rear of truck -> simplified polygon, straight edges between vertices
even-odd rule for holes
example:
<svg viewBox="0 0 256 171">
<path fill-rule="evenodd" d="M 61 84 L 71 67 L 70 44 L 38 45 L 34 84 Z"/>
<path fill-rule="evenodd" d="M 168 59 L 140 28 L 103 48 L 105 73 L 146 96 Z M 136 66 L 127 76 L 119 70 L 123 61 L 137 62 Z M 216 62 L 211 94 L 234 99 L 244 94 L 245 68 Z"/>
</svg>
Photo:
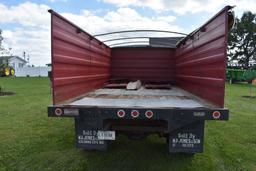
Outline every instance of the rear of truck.
<svg viewBox="0 0 256 171">
<path fill-rule="evenodd" d="M 194 153 L 203 152 L 205 120 L 228 120 L 229 111 L 224 106 L 225 76 L 227 41 L 227 34 L 234 18 L 230 11 L 232 7 L 226 6 L 205 24 L 190 34 L 178 39 L 175 45 L 167 46 L 165 41 L 165 46 L 152 44 L 147 46 L 112 46 L 92 36 L 54 11 L 50 10 L 51 16 L 52 60 L 52 71 L 51 76 L 53 105 L 48 107 L 48 117 L 72 117 L 75 121 L 76 144 L 78 148 L 83 148 L 89 150 L 106 150 L 111 141 L 115 140 L 119 134 L 126 134 L 129 138 L 136 139 L 145 138 L 148 134 L 156 133 L 166 138 L 169 153 Z M 126 89 L 128 83 L 137 80 L 142 83 L 139 89 L 133 90 Z"/>
</svg>

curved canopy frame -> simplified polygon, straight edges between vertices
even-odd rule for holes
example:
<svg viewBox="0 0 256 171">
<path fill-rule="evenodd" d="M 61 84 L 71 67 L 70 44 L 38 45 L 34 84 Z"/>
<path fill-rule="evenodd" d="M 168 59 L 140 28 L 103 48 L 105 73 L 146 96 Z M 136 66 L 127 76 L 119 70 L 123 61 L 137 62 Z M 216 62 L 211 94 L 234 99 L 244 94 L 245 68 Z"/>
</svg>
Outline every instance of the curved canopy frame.
<svg viewBox="0 0 256 171">
<path fill-rule="evenodd" d="M 133 37 L 123 37 L 119 38 L 109 39 L 102 41 L 103 43 L 108 42 L 121 40 L 134 39 L 148 39 L 153 37 L 147 36 L 137 36 L 139 37 L 135 36 Z M 169 40 L 176 40 L 176 38 L 168 37 Z M 160 36 L 159 38 L 161 38 Z"/>
<path fill-rule="evenodd" d="M 187 34 L 179 32 L 164 30 L 123 30 L 125 31 L 120 31 L 110 32 L 99 34 L 93 35 L 94 37 L 98 37 L 103 36 L 115 34 L 125 33 L 136 32 L 151 32 L 166 33 L 178 34 L 180 35 L 187 36 Z"/>
<path fill-rule="evenodd" d="M 140 44 L 138 45 L 148 45 L 149 41 L 126 41 L 128 42 L 115 43 L 108 45 L 111 47 L 117 47 L 125 45 L 124 46 L 131 44 L 136 45 Z M 170 44 L 162 43 L 158 45 L 161 45 L 159 46 L 165 47 L 169 47 L 177 44 Z"/>
<path fill-rule="evenodd" d="M 138 45 L 138 43 L 144 43 L 148 45 L 150 44 L 150 40 L 154 38 L 169 38 L 167 39 L 171 42 L 167 43 L 161 42 L 161 41 L 157 43 L 159 46 L 167 47 L 176 46 L 176 43 L 181 40 L 176 38 L 182 38 L 186 36 L 187 36 L 187 34 L 173 31 L 163 30 L 147 30 L 143 29 L 145 30 L 131 30 L 117 31 L 99 34 L 94 35 L 94 37 L 101 37 L 103 43 L 108 43 L 108 46 L 112 47 L 115 46 L 115 47 L 118 46 L 118 47 L 123 46 L 134 45 Z M 137 32 L 152 33 L 161 33 L 176 34 L 177 36 L 178 37 L 168 36 L 159 36 L 155 37 L 151 36 L 139 36 L 134 34 L 128 35 L 127 34 L 123 35 L 121 34 L 126 33 L 139 33 Z M 103 36 L 108 36 L 111 35 L 110 37 L 105 37 Z M 144 40 L 147 39 L 147 41 Z"/>
<path fill-rule="evenodd" d="M 112 47 L 116 47 L 122 45 L 134 44 L 135 45 L 140 44 L 141 46 L 141 44 L 145 45 L 143 44 L 147 45 L 148 43 L 148 41 L 127 41 L 129 42 L 124 42 L 111 44 L 108 46 Z"/>
</svg>

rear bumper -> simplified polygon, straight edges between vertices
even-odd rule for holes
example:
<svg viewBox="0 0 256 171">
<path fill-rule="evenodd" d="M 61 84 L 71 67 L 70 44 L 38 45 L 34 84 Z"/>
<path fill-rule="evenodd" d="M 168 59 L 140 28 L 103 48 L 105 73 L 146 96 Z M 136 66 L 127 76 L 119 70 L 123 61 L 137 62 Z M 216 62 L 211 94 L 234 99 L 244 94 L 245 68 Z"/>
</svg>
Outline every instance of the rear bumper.
<svg viewBox="0 0 256 171">
<path fill-rule="evenodd" d="M 132 119 L 141 120 L 139 119 L 148 120 L 228 120 L 229 116 L 229 110 L 224 108 L 216 108 L 212 109 L 206 108 L 183 108 L 163 109 L 159 109 L 151 108 L 153 109 L 135 108 L 121 108 L 123 109 L 117 108 L 94 108 L 71 106 L 48 106 L 48 117 L 76 117 L 85 115 L 95 117 L 99 117 L 103 119 Z M 148 111 L 153 111 L 153 116 L 149 118 L 144 114 Z M 139 114 L 138 118 L 131 115 L 132 111 L 137 111 Z M 119 117 L 117 113 L 121 110 L 125 113 L 123 117 Z"/>
<path fill-rule="evenodd" d="M 98 131 L 119 131 L 119 133 L 124 131 L 129 134 L 136 133 L 134 134 L 147 133 L 159 133 L 167 138 L 168 142 L 168 148 L 170 153 L 184 152 L 185 153 L 194 153 L 203 152 L 204 132 L 204 126 L 205 120 L 228 120 L 229 116 L 229 112 L 228 109 L 213 109 L 201 108 L 183 109 L 179 108 L 173 109 L 155 109 L 133 108 L 94 108 L 71 106 L 48 106 L 48 117 L 75 117 L 76 142 L 77 148 L 82 148 L 90 150 L 94 149 L 97 150 L 106 150 L 109 143 L 109 140 L 102 140 L 98 139 L 97 134 Z M 153 114 L 153 117 L 148 117 L 145 113 L 150 110 Z M 134 118 L 133 111 L 137 111 L 138 116 Z M 118 115 L 119 110 L 123 115 Z"/>
</svg>

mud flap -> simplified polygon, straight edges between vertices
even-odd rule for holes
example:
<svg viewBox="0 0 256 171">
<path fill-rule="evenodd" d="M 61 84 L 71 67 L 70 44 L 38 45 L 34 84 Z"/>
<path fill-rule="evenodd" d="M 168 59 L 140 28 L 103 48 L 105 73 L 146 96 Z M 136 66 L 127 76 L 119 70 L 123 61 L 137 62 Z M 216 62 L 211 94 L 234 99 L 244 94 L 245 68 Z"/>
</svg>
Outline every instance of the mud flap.
<svg viewBox="0 0 256 171">
<path fill-rule="evenodd" d="M 106 151 L 107 149 L 107 147 L 108 141 L 104 140 L 99 140 L 97 135 L 98 131 L 103 129 L 103 125 L 102 120 L 96 117 L 76 117 L 75 120 L 76 141 L 76 145 L 78 148 L 82 148 L 86 150 L 93 150 Z"/>
<path fill-rule="evenodd" d="M 168 145 L 169 149 L 169 153 L 198 153 L 203 152 L 204 134 L 204 121 L 198 121 L 191 124 L 185 126 L 170 133 L 169 136 L 169 143 Z"/>
</svg>

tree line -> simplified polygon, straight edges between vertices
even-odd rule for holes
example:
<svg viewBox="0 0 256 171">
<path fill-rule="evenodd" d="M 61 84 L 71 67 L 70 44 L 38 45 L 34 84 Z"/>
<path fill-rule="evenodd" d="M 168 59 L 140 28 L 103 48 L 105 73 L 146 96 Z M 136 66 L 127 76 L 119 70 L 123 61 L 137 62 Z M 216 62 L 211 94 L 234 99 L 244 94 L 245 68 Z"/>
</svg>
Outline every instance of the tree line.
<svg viewBox="0 0 256 171">
<path fill-rule="evenodd" d="M 236 24 L 234 28 L 229 32 L 228 39 L 228 62 L 237 61 L 239 66 L 245 68 L 249 68 L 250 66 L 250 62 L 252 63 L 256 61 L 256 14 L 249 11 L 248 12 L 244 12 L 241 18 L 236 18 L 235 21 Z"/>
</svg>

